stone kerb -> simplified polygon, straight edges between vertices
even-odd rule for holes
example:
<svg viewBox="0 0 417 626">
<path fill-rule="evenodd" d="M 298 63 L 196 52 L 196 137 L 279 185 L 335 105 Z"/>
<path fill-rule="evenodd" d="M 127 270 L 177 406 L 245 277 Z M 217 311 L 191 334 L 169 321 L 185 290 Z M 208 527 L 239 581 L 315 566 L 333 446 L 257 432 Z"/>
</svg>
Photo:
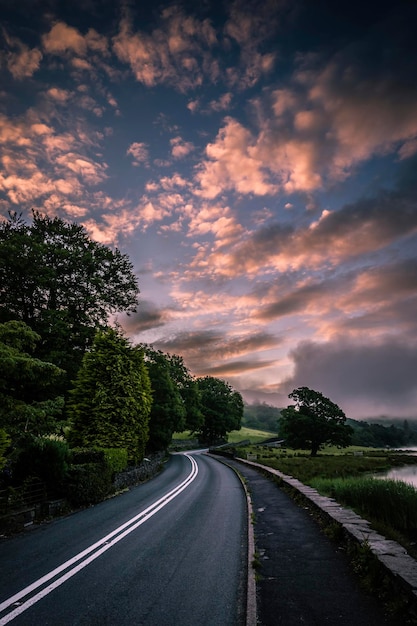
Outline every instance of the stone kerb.
<svg viewBox="0 0 417 626">
<path fill-rule="evenodd" d="M 396 542 L 386 538 L 370 528 L 370 523 L 349 509 L 343 507 L 333 499 L 319 494 L 314 488 L 305 485 L 300 481 L 277 470 L 255 462 L 235 457 L 239 462 L 255 468 L 265 474 L 277 478 L 287 486 L 301 494 L 304 498 L 330 522 L 334 522 L 340 525 L 349 538 L 360 544 L 366 543 L 374 556 L 376 557 L 392 580 L 391 581 L 408 594 L 414 611 L 417 612 L 417 561 L 410 556 L 403 547 Z"/>
</svg>

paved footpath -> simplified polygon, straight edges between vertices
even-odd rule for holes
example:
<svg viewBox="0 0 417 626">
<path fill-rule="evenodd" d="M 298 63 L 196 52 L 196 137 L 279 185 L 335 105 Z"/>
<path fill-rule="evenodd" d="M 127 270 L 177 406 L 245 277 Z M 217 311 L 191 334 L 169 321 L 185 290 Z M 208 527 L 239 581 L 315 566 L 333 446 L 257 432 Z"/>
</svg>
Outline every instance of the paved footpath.
<svg viewBox="0 0 417 626">
<path fill-rule="evenodd" d="M 404 626 L 405 622 L 387 619 L 378 600 L 370 596 L 361 588 L 344 552 L 333 542 L 326 537 L 307 510 L 295 504 L 292 499 L 270 480 L 255 470 L 241 463 L 227 460 L 227 464 L 236 468 L 246 480 L 255 515 L 254 525 L 256 549 L 261 562 L 260 578 L 257 584 L 258 623 L 263 626 L 295 625 L 312 626 Z"/>
</svg>

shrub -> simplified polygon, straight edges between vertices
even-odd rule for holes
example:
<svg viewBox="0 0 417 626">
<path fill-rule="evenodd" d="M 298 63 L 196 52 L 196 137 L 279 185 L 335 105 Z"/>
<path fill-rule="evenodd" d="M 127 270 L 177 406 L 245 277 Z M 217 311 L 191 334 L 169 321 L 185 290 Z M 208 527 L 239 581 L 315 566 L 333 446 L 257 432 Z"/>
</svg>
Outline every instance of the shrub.
<svg viewBox="0 0 417 626">
<path fill-rule="evenodd" d="M 72 464 L 76 465 L 88 463 L 99 463 L 106 464 L 113 475 L 114 474 L 123 471 L 128 466 L 128 453 L 126 449 L 120 448 L 74 448 L 72 451 Z"/>
<path fill-rule="evenodd" d="M 128 453 L 126 449 L 113 448 L 77 448 L 72 450 L 72 463 L 69 473 L 67 484 L 67 496 L 70 502 L 74 506 L 83 506 L 99 502 L 113 492 L 113 479 L 115 474 L 122 471 L 127 467 Z"/>
<path fill-rule="evenodd" d="M 67 489 L 67 497 L 72 506 L 79 507 L 97 503 L 101 501 L 112 492 L 112 472 L 107 464 L 90 462 L 71 466 L 68 474 Z"/>
<path fill-rule="evenodd" d="M 0 428 L 0 469 L 1 471 L 6 463 L 5 453 L 7 449 L 10 444 L 11 440 L 6 431 Z"/>
<path fill-rule="evenodd" d="M 104 448 L 103 451 L 105 460 L 111 470 L 112 474 L 118 473 L 126 469 L 128 464 L 128 452 L 126 449 L 118 448 Z"/>
<path fill-rule="evenodd" d="M 35 477 L 41 480 L 46 486 L 49 493 L 54 494 L 61 493 L 64 487 L 65 481 L 69 467 L 70 452 L 67 444 L 63 441 L 48 438 L 36 437 L 31 436 L 21 441 L 13 474 L 14 482 L 21 483 L 29 477 Z"/>
</svg>

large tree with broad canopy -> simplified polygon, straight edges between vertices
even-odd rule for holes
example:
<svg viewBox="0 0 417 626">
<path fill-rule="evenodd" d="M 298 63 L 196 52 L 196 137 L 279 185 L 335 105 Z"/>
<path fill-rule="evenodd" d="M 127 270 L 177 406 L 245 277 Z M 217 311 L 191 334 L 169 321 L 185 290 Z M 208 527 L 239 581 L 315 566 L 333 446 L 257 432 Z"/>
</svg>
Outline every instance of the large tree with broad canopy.
<svg viewBox="0 0 417 626">
<path fill-rule="evenodd" d="M 290 392 L 289 397 L 295 400 L 295 405 L 291 405 L 281 411 L 280 428 L 280 435 L 290 447 L 297 448 L 310 449 L 312 456 L 316 456 L 318 451 L 326 444 L 330 444 L 342 447 L 346 447 L 350 442 L 352 431 L 351 427 L 345 424 L 347 418 L 341 408 L 319 392 L 305 387 L 300 387 Z"/>
<path fill-rule="evenodd" d="M 92 240 L 83 226 L 65 221 L 57 217 L 51 218 L 34 211 L 31 225 L 16 213 L 9 213 L 9 219 L 0 223 L 0 323 L 15 319 L 24 322 L 41 337 L 36 347 L 35 356 L 55 364 L 69 373 L 68 382 L 75 375 L 87 347 L 91 346 L 97 328 L 106 326 L 110 313 L 135 311 L 139 289 L 130 260 L 117 249 L 113 249 Z"/>
</svg>

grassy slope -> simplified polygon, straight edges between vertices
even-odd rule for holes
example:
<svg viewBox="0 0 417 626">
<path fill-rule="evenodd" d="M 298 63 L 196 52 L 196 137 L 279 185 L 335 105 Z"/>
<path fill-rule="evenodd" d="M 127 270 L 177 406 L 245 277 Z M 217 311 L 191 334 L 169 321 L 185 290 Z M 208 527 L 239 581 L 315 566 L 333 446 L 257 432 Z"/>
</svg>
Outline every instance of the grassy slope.
<svg viewBox="0 0 417 626">
<path fill-rule="evenodd" d="M 230 432 L 228 437 L 228 441 L 233 444 L 234 443 L 245 440 L 250 440 L 251 443 L 257 443 L 264 440 L 272 437 L 277 436 L 277 433 L 266 431 L 264 431 L 243 427 L 239 430 Z M 186 440 L 191 438 L 189 431 L 185 431 L 180 433 L 174 433 L 173 437 L 173 441 L 178 440 Z"/>
</svg>

